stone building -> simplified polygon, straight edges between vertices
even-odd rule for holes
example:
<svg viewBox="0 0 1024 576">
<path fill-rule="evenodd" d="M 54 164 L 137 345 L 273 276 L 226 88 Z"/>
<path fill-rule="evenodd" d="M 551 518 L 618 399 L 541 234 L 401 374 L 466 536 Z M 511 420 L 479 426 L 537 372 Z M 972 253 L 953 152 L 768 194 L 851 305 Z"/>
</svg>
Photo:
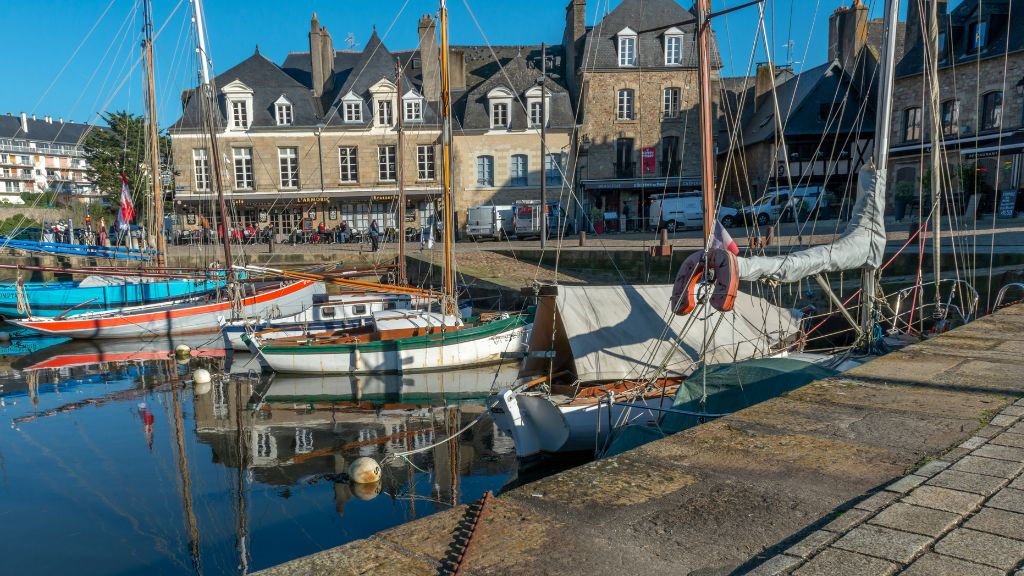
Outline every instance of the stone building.
<svg viewBox="0 0 1024 576">
<path fill-rule="evenodd" d="M 855 191 L 858 170 L 873 154 L 877 91 L 877 73 L 883 33 L 882 20 L 868 20 L 868 7 L 856 0 L 849 6 L 837 9 L 829 18 L 828 56 L 826 62 L 795 75 L 790 68 L 759 64 L 754 76 L 723 79 L 726 105 L 723 141 L 718 160 L 722 188 L 728 199 L 751 203 L 772 188 L 794 186 L 820 186 L 833 193 L 839 200 Z M 901 42 L 897 47 L 897 59 L 903 49 Z M 776 117 L 776 99 L 781 123 Z"/>
<path fill-rule="evenodd" d="M 61 118 L 55 119 L 49 116 L 38 119 L 35 115 L 29 116 L 22 112 L 19 117 L 9 113 L 0 117 L 0 201 L 16 204 L 23 204 L 22 193 L 37 193 L 56 191 L 78 200 L 87 202 L 94 197 L 95 187 L 87 177 L 88 168 L 81 145 L 92 126 L 85 124 L 66 122 Z"/>
<path fill-rule="evenodd" d="M 439 207 L 441 188 L 440 120 L 439 116 L 440 76 L 436 55 L 437 47 L 435 22 L 427 15 L 418 22 L 420 44 L 416 49 L 390 53 L 375 31 L 361 51 L 334 50 L 332 37 L 313 15 L 309 36 L 310 52 L 290 53 L 280 66 L 258 53 L 217 76 L 222 176 L 235 223 L 270 226 L 283 235 L 299 227 L 335 226 L 344 220 L 355 230 L 365 231 L 374 219 L 384 229 L 415 228 Z M 539 124 L 531 123 L 528 111 L 539 98 L 534 89 L 539 76 L 540 48 L 459 46 L 450 47 L 450 82 L 453 100 L 454 202 L 457 229 L 463 226 L 467 207 L 480 204 L 538 198 L 541 170 Z M 183 211 L 189 224 L 196 225 L 215 214 L 208 135 L 195 91 L 183 95 L 183 117 L 169 130 L 178 171 L 175 204 Z M 567 91 L 552 74 L 547 86 L 549 164 L 555 174 L 564 164 L 573 118 Z M 403 211 L 397 206 L 400 178 L 408 200 Z M 399 119 L 402 125 L 403 146 L 399 151 Z M 557 48 L 549 56 L 561 61 Z M 398 69 L 403 70 L 399 91 Z"/>
<path fill-rule="evenodd" d="M 1024 0 L 985 1 L 965 0 L 949 13 L 945 1 L 938 2 L 939 26 L 939 101 L 940 141 L 944 151 L 944 181 L 949 182 L 952 194 L 943 209 L 964 211 L 969 204 L 989 213 L 1003 197 L 1010 201 L 1009 211 L 1021 210 L 1021 205 L 1012 198 L 1022 186 L 1022 155 L 1024 151 Z M 910 189 L 915 199 L 921 192 L 928 198 L 931 189 L 927 181 L 932 141 L 930 100 L 923 74 L 925 60 L 923 43 L 927 36 L 930 2 L 925 1 L 923 11 L 915 1 L 910 4 L 906 29 L 907 56 L 897 65 L 893 111 L 890 192 L 894 194 L 897 188 Z M 979 193 L 972 205 L 969 195 Z"/>
<path fill-rule="evenodd" d="M 645 226 L 652 195 L 701 188 L 697 53 L 695 38 L 696 21 L 693 15 L 673 0 L 626 0 L 592 27 L 585 26 L 586 0 L 569 0 L 563 44 L 566 54 L 566 79 L 571 92 L 577 100 L 578 134 L 575 144 L 577 159 L 573 173 L 583 214 L 589 214 L 592 205 L 617 216 L 628 210 L 630 229 Z M 718 63 L 715 57 L 712 92 L 716 114 L 718 101 Z"/>
</svg>

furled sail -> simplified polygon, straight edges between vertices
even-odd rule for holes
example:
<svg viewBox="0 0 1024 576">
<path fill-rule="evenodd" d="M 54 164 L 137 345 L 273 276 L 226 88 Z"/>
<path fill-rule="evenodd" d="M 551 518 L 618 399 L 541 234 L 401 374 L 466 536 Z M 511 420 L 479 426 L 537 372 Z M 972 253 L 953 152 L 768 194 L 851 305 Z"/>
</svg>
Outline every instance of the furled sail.
<svg viewBox="0 0 1024 576">
<path fill-rule="evenodd" d="M 740 278 L 747 281 L 759 280 L 788 283 L 794 282 L 825 272 L 857 269 L 867 266 L 878 269 L 882 262 L 886 241 L 884 219 L 886 175 L 884 170 L 876 170 L 872 162 L 859 169 L 858 194 L 846 231 L 832 244 L 816 246 L 779 256 L 738 258 Z"/>
</svg>

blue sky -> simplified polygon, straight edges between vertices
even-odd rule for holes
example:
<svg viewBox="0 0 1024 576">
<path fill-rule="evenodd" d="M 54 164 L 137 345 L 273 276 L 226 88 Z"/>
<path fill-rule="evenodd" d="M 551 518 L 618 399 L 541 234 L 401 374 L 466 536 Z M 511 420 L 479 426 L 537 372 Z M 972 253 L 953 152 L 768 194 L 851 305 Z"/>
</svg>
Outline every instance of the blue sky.
<svg viewBox="0 0 1024 576">
<path fill-rule="evenodd" d="M 30 31 L 5 41 L 6 89 L 0 91 L 0 114 L 25 112 L 91 122 L 101 110 L 127 109 L 140 114 L 143 110 L 141 66 L 135 66 L 143 21 L 138 0 L 35 0 L 31 2 L 2 2 L 0 16 L 11 28 Z M 390 50 L 410 49 L 416 45 L 416 22 L 422 14 L 436 12 L 436 0 L 377 0 L 370 2 L 351 0 L 245 0 L 206 0 L 206 11 L 215 70 L 223 71 L 252 54 L 257 44 L 263 54 L 280 64 L 289 51 L 306 51 L 310 16 L 315 10 L 333 35 L 336 48 L 345 48 L 350 32 L 358 49 L 376 27 Z M 561 43 L 566 0 L 448 0 L 453 44 L 483 44 L 482 29 L 491 44 Z M 792 60 L 798 68 L 817 65 L 825 61 L 828 17 L 834 9 L 850 0 L 766 0 L 766 23 L 777 63 Z M 154 0 L 156 28 L 163 28 L 156 42 L 160 123 L 164 127 L 178 117 L 180 90 L 196 82 L 195 57 L 187 26 L 191 8 L 188 0 Z M 757 25 L 758 8 L 752 7 L 724 16 L 714 22 L 728 76 L 746 72 Z M 587 3 L 588 25 L 619 4 L 620 0 L 591 0 Z M 714 0 L 715 11 L 741 4 L 744 0 Z M 881 16 L 882 0 L 869 2 L 871 17 Z M 753 61 L 766 60 L 760 48 Z M 691 0 L 681 2 L 688 9 Z"/>
</svg>

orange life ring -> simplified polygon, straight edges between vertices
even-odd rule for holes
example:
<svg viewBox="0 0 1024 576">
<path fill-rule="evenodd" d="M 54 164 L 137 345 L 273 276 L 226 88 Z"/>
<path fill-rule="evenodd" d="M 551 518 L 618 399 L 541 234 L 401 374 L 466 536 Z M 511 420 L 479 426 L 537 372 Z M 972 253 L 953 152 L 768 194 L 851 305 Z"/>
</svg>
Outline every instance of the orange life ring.
<svg viewBox="0 0 1024 576">
<path fill-rule="evenodd" d="M 710 267 L 714 274 L 710 304 L 716 309 L 724 312 L 731 311 L 734 307 L 739 285 L 738 260 L 734 254 L 725 249 L 713 248 L 707 252 L 707 262 L 705 263 L 704 252 L 700 251 L 691 254 L 684 262 L 678 271 L 672 294 L 673 311 L 678 315 L 686 315 L 692 313 L 697 304 L 696 288 L 703 278 L 706 267 Z"/>
</svg>

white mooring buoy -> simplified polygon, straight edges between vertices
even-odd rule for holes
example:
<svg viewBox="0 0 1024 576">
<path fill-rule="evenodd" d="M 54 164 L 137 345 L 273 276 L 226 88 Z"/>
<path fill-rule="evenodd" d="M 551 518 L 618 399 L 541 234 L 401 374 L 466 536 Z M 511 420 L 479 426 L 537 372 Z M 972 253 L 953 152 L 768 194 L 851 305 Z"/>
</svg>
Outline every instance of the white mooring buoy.
<svg viewBox="0 0 1024 576">
<path fill-rule="evenodd" d="M 210 373 L 206 369 L 198 368 L 193 373 L 194 394 L 203 395 L 207 393 L 211 390 L 212 386 L 211 382 L 212 380 Z"/>
<path fill-rule="evenodd" d="M 380 481 L 381 477 L 381 468 L 377 461 L 368 457 L 360 457 L 353 461 L 349 467 L 348 474 L 351 481 L 356 484 L 372 484 Z"/>
<path fill-rule="evenodd" d="M 189 346 L 184 344 L 181 344 L 175 347 L 174 354 L 179 359 L 185 359 L 189 357 L 191 353 L 191 350 Z"/>
</svg>

